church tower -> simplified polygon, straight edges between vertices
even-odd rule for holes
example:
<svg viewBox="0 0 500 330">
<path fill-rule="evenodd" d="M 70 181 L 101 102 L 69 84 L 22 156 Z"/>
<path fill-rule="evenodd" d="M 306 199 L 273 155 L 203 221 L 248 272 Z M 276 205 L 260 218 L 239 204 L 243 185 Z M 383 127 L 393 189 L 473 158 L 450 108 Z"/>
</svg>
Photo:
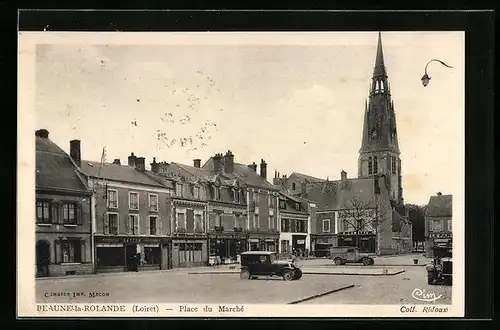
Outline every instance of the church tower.
<svg viewBox="0 0 500 330">
<path fill-rule="evenodd" d="M 384 61 L 381 35 L 379 31 L 377 50 L 374 70 L 368 99 L 365 103 L 364 123 L 361 147 L 359 151 L 358 168 L 358 178 L 365 178 L 372 177 L 376 175 L 385 175 L 388 183 L 390 196 L 396 202 L 403 203 L 403 197 L 400 153 L 398 142 L 394 104 L 391 98 L 391 92 L 386 69 Z"/>
</svg>

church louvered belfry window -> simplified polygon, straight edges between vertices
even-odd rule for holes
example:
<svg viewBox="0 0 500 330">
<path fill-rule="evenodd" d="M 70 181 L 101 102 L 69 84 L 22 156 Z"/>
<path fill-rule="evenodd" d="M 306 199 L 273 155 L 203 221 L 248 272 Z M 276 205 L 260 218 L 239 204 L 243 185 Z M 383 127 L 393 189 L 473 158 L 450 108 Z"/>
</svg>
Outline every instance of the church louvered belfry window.
<svg viewBox="0 0 500 330">
<path fill-rule="evenodd" d="M 374 156 L 373 159 L 373 172 L 374 174 L 378 173 L 378 165 L 377 156 Z"/>
<path fill-rule="evenodd" d="M 370 176 L 373 172 L 373 159 L 374 158 L 370 157 L 368 159 L 368 173 Z"/>
</svg>

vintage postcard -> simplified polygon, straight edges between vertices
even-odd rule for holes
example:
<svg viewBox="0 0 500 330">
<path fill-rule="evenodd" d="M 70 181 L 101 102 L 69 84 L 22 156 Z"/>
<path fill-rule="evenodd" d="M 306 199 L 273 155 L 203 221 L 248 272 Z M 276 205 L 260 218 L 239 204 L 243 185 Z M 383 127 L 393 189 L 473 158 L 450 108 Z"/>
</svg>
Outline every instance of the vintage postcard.
<svg viewBox="0 0 500 330">
<path fill-rule="evenodd" d="M 465 32 L 272 32 L 190 33 L 58 32 L 19 32 L 18 185 L 18 316 L 123 317 L 460 317 L 464 315 L 464 96 Z"/>
</svg>

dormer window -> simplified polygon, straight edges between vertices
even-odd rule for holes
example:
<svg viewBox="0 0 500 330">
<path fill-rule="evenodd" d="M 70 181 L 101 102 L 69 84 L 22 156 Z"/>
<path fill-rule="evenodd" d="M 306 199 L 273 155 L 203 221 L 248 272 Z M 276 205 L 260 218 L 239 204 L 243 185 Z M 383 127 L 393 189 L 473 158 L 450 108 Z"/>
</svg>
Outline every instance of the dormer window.
<svg viewBox="0 0 500 330">
<path fill-rule="evenodd" d="M 176 185 L 175 192 L 177 197 L 182 197 L 182 183 L 176 183 Z"/>
<path fill-rule="evenodd" d="M 296 202 L 295 205 L 295 207 L 296 211 L 300 211 L 301 210 L 301 206 L 300 203 Z"/>
<path fill-rule="evenodd" d="M 215 185 L 214 185 L 212 190 L 213 192 L 213 199 L 216 200 L 220 200 L 220 187 L 219 187 Z"/>
<path fill-rule="evenodd" d="M 193 195 L 195 199 L 199 199 L 200 197 L 200 187 L 196 185 L 194 185 L 193 190 Z"/>
</svg>

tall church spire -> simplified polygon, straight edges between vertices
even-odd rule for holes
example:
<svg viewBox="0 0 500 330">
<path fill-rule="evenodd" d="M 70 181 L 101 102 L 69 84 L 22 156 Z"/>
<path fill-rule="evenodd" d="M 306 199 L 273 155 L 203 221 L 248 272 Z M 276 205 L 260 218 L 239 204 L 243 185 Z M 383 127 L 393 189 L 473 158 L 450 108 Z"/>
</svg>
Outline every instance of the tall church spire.
<svg viewBox="0 0 500 330">
<path fill-rule="evenodd" d="M 369 177 L 384 174 L 390 183 L 390 193 L 392 198 L 396 200 L 402 200 L 401 175 L 401 164 L 396 125 L 396 120 L 394 108 L 394 104 L 391 98 L 391 92 L 384 60 L 381 34 L 379 31 L 377 48 L 375 56 L 375 62 L 368 100 L 365 103 L 364 121 L 361 147 L 359 151 L 358 172 L 358 177 Z"/>
<path fill-rule="evenodd" d="M 378 36 L 378 41 L 376 57 L 374 69 L 373 74 L 373 78 L 378 78 L 387 77 L 386 69 L 385 67 L 383 53 L 381 34 L 380 30 Z"/>
</svg>

